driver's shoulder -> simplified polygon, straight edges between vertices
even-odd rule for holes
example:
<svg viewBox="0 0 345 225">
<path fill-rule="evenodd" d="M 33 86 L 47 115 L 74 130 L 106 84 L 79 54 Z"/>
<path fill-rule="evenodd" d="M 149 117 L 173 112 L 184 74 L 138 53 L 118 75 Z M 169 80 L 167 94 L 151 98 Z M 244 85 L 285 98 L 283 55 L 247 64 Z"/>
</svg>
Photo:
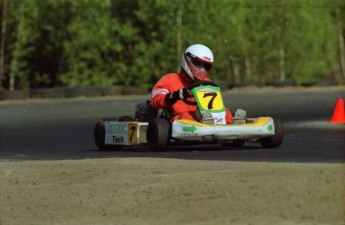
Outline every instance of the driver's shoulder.
<svg viewBox="0 0 345 225">
<path fill-rule="evenodd" d="M 180 79 L 180 75 L 177 73 L 167 73 L 169 74 L 165 74 L 162 78 L 171 79 Z"/>
<path fill-rule="evenodd" d="M 179 83 L 183 82 L 181 80 L 181 76 L 177 73 L 171 73 L 164 75 L 161 79 L 162 82 L 171 83 Z"/>
</svg>

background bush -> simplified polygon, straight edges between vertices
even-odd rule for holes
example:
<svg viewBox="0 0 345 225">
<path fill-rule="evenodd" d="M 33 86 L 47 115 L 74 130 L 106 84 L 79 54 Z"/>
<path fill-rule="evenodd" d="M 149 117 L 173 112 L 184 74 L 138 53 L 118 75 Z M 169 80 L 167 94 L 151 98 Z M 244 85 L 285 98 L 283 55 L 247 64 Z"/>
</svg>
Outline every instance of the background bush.
<svg viewBox="0 0 345 225">
<path fill-rule="evenodd" d="M 315 82 L 322 80 L 340 84 L 345 84 L 345 52 L 344 48 L 345 26 L 345 2 L 341 0 L 185 0 L 22 0 L 0 0 L 1 8 L 1 43 L 0 72 L 1 88 L 10 90 L 43 87 L 72 86 L 106 86 L 117 85 L 150 87 L 164 74 L 178 70 L 182 52 L 189 45 L 195 43 L 203 43 L 213 50 L 215 57 L 215 64 L 211 75 L 213 79 L 237 83 L 263 83 L 267 81 L 294 81 L 298 83 Z"/>
</svg>

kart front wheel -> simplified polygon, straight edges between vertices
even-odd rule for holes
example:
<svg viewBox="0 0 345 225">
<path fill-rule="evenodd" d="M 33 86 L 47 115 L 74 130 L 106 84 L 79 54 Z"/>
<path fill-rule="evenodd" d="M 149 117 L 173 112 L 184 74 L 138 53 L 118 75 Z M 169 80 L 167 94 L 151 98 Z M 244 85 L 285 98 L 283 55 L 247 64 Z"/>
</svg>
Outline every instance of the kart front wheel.
<svg viewBox="0 0 345 225">
<path fill-rule="evenodd" d="M 264 138 L 261 138 L 260 141 L 261 145 L 266 148 L 275 148 L 279 147 L 282 143 L 284 134 L 283 125 L 280 119 L 276 118 L 274 118 L 273 117 L 275 134 L 272 136 Z"/>
<path fill-rule="evenodd" d="M 169 145 L 168 146 L 169 138 L 169 133 L 170 125 L 168 121 L 164 119 L 154 119 L 149 122 L 149 123 L 147 131 L 147 139 L 148 143 L 152 148 L 155 151 L 163 151 L 167 149 Z"/>
</svg>

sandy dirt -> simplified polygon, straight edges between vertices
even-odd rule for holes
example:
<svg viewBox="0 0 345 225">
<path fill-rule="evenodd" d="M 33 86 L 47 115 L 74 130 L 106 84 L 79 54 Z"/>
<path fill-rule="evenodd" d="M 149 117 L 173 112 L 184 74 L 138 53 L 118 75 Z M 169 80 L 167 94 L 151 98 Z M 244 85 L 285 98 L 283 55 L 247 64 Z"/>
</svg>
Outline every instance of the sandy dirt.
<svg viewBox="0 0 345 225">
<path fill-rule="evenodd" d="M 284 163 L 209 161 L 137 158 L 118 158 L 116 159 L 100 159 L 53 161 L 0 162 L 0 205 L 0 225 L 79 224 L 105 225 L 116 224 L 126 225 L 136 224 L 145 225 L 160 224 L 203 224 L 207 225 L 234 224 L 285 224 L 323 224 L 338 225 L 345 224 L 345 165 L 333 163 Z"/>
</svg>

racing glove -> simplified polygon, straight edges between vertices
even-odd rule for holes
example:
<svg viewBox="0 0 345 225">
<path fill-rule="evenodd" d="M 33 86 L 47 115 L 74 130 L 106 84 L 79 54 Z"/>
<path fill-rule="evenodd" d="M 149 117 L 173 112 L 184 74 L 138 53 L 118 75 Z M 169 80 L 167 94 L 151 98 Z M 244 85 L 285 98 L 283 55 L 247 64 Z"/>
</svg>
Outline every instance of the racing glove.
<svg viewBox="0 0 345 225">
<path fill-rule="evenodd" d="M 174 104 L 179 100 L 185 99 L 186 98 L 190 98 L 191 96 L 191 91 L 186 88 L 182 88 L 177 91 L 166 94 L 165 98 L 166 104 L 170 106 Z"/>
</svg>

